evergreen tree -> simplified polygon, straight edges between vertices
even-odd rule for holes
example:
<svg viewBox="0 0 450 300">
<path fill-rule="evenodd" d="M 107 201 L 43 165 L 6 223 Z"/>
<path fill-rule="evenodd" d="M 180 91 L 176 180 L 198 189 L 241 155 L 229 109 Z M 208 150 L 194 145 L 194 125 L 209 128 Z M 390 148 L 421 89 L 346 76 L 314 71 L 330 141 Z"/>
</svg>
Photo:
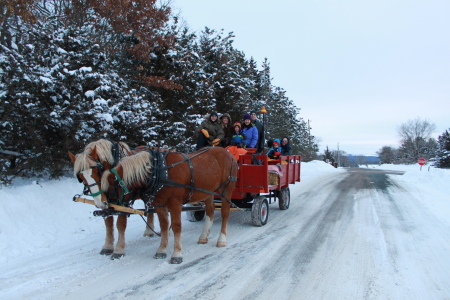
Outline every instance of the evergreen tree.
<svg viewBox="0 0 450 300">
<path fill-rule="evenodd" d="M 334 156 L 333 158 L 331 151 L 330 153 L 329 149 L 327 145 L 325 152 L 324 150 L 324 156 L 323 161 L 328 163 L 332 163 L 333 164 L 335 160 L 334 161 Z"/>
<path fill-rule="evenodd" d="M 183 152 L 191 152 L 195 143 L 193 132 L 209 112 L 230 113 L 233 120 L 240 120 L 244 113 L 266 106 L 266 137 L 273 138 L 290 137 L 294 153 L 304 154 L 317 146 L 304 121 L 298 117 L 298 110 L 282 88 L 272 86 L 268 59 L 263 62 L 261 72 L 253 59 L 247 60 L 243 52 L 233 48 L 233 35 L 205 28 L 198 36 L 179 24 L 177 15 L 169 19 L 170 8 L 153 0 L 116 3 L 111 0 L 93 1 L 68 0 L 56 1 L 27 1 L 19 1 L 16 6 L 0 4 L 0 9 L 6 14 L 0 16 L 0 180 L 8 181 L 13 176 L 47 175 L 58 178 L 70 165 L 66 150 L 80 151 L 86 143 L 99 138 L 127 141 L 130 145 L 167 145 Z"/>
<path fill-rule="evenodd" d="M 440 168 L 450 168 L 450 134 L 448 130 L 446 130 L 443 134 L 438 137 L 438 147 L 436 153 L 436 166 Z"/>
<path fill-rule="evenodd" d="M 376 152 L 382 164 L 391 164 L 395 162 L 397 158 L 397 150 L 390 146 L 383 146 L 380 150 Z"/>
</svg>

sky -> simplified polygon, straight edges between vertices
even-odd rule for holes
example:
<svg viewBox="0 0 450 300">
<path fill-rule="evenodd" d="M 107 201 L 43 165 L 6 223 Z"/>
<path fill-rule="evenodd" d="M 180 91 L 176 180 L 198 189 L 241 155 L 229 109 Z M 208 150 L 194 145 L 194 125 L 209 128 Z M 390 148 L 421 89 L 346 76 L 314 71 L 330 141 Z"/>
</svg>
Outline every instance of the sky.
<svg viewBox="0 0 450 300">
<path fill-rule="evenodd" d="M 398 147 L 400 138 L 397 133 L 398 126 L 418 117 L 436 125 L 435 139 L 450 127 L 450 4 L 449 0 L 395 0 L 360 1 L 356 0 L 323 1 L 301 0 L 284 1 L 248 0 L 242 1 L 173 0 L 172 5 L 193 31 L 200 32 L 206 26 L 212 29 L 235 33 L 234 48 L 244 52 L 248 59 L 252 57 L 261 65 L 266 57 L 270 63 L 273 85 L 283 88 L 290 99 L 301 109 L 300 117 L 310 121 L 311 134 L 320 139 L 319 147 L 321 152 L 328 146 L 330 150 L 339 149 L 353 155 L 373 155 L 384 146 Z"/>
<path fill-rule="evenodd" d="M 385 198 L 367 190 L 355 193 L 354 208 L 345 224 L 333 213 L 333 228 L 327 231 L 325 242 L 309 243 L 308 237 L 316 226 L 326 226 L 317 210 L 326 211 L 321 194 L 329 194 L 322 189 L 317 191 L 318 182 L 332 182 L 331 178 L 342 178 L 344 169 L 336 169 L 318 160 L 301 164 L 301 181 L 290 186 L 291 202 L 290 209 L 280 212 L 277 202 L 270 205 L 269 221 L 265 227 L 250 226 L 250 212 L 231 212 L 228 227 L 228 248 L 217 248 L 215 244 L 220 228 L 220 214 L 217 210 L 209 244 L 196 245 L 203 222 L 189 222 L 183 217 L 183 250 L 184 262 L 180 265 L 170 265 L 168 259 L 156 260 L 152 258 L 160 239 L 142 237 L 144 222 L 137 215 L 129 216 L 126 234 L 126 255 L 124 259 L 112 260 L 98 254 L 105 238 L 103 218 L 91 216 L 95 206 L 71 201 L 73 195 L 82 191 L 82 186 L 74 177 L 51 180 L 18 179 L 14 185 L 1 188 L 2 208 L 0 212 L 0 299 L 254 299 L 270 299 L 275 297 L 245 297 L 234 293 L 248 293 L 262 285 L 265 291 L 272 289 L 279 299 L 299 299 L 298 294 L 306 299 L 448 299 L 450 295 L 448 243 L 450 206 L 450 170 L 421 168 L 417 165 L 383 165 L 377 168 L 407 171 L 403 176 L 391 175 L 402 188 L 402 192 L 388 194 L 388 210 L 381 209 L 380 204 Z M 298 250 L 284 248 L 288 240 L 297 240 L 302 237 L 299 247 L 307 257 L 298 257 Z M 297 272 L 301 278 L 294 277 L 292 267 L 302 259 L 305 266 Z M 169 257 L 173 249 L 173 234 L 169 239 Z M 342 213 L 340 208 L 333 205 L 333 211 Z M 137 200 L 135 208 L 141 208 L 142 202 Z M 359 217 L 356 227 L 351 220 Z M 384 226 L 388 215 L 390 226 Z M 294 297 L 296 288 L 302 290 Z M 401 209 L 406 201 L 408 209 Z M 368 202 L 374 207 L 367 210 Z"/>
</svg>

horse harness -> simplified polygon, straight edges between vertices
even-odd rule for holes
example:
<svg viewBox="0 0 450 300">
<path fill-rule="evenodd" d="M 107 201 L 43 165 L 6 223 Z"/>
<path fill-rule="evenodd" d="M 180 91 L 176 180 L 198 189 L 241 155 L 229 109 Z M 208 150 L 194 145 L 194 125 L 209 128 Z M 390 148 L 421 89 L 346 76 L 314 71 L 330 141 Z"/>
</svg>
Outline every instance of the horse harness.
<svg viewBox="0 0 450 300">
<path fill-rule="evenodd" d="M 209 191 L 195 186 L 194 177 L 194 168 L 191 160 L 195 157 L 200 155 L 211 149 L 213 147 L 206 147 L 191 157 L 188 157 L 185 153 L 180 153 L 184 159 L 169 166 L 167 166 L 166 158 L 169 152 L 162 153 L 156 150 L 148 150 L 153 159 L 153 166 L 150 173 L 147 178 L 146 187 L 140 189 L 131 195 L 131 201 L 133 202 L 139 194 L 146 205 L 147 209 L 151 208 L 156 195 L 164 186 L 181 187 L 190 189 L 189 195 L 187 199 L 183 204 L 189 203 L 195 191 L 199 191 L 205 193 L 210 194 L 224 198 L 231 204 L 233 203 L 225 197 L 225 188 L 221 193 Z M 169 179 L 168 169 L 185 162 L 188 162 L 191 177 L 190 181 L 190 185 L 185 185 Z M 115 174 L 117 183 L 114 188 L 116 192 L 119 185 L 122 187 L 123 191 L 119 198 L 119 202 L 122 202 L 124 196 L 130 192 L 126 187 L 123 181 L 114 169 L 110 171 Z M 232 176 L 233 168 L 233 164 L 228 179 L 221 183 L 214 191 L 216 191 L 227 185 L 233 181 L 237 181 L 237 176 Z"/>
</svg>

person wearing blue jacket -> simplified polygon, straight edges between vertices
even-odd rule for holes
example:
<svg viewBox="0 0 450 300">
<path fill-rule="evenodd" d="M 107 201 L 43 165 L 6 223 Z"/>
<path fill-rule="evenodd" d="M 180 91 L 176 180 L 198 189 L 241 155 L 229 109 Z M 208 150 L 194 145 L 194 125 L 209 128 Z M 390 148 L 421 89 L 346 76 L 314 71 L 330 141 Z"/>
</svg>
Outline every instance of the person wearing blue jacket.
<svg viewBox="0 0 450 300">
<path fill-rule="evenodd" d="M 246 137 L 246 147 L 249 148 L 255 148 L 258 140 L 258 130 L 251 122 L 251 117 L 249 114 L 245 114 L 243 119 L 244 119 L 243 129 L 242 130 Z"/>
<path fill-rule="evenodd" d="M 280 145 L 280 141 L 279 139 L 275 139 L 274 141 L 273 139 L 273 144 L 272 146 L 267 153 L 268 157 L 272 159 L 275 159 L 279 158 L 280 155 L 282 155 L 283 150 L 281 146 Z"/>
<path fill-rule="evenodd" d="M 234 134 L 231 135 L 230 145 L 237 146 L 240 148 L 245 147 L 246 143 L 246 137 L 244 133 L 242 132 L 241 127 L 242 129 L 242 124 L 238 121 L 234 123 Z"/>
</svg>

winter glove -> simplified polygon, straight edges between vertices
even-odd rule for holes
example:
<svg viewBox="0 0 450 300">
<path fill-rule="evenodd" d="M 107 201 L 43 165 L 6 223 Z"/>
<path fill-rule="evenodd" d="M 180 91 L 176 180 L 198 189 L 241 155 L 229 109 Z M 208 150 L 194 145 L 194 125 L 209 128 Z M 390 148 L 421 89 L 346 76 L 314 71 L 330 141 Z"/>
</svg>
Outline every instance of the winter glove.
<svg viewBox="0 0 450 300">
<path fill-rule="evenodd" d="M 280 156 L 281 153 L 280 152 L 276 152 L 275 151 L 274 156 L 278 156 L 276 157 Z"/>
<path fill-rule="evenodd" d="M 221 139 L 216 138 L 218 139 L 214 139 L 212 142 L 212 145 L 215 146 L 217 146 L 219 144 L 220 140 Z"/>
<path fill-rule="evenodd" d="M 201 131 L 204 135 L 207 139 L 209 136 L 209 134 L 207 130 L 206 129 L 202 129 Z"/>
</svg>

